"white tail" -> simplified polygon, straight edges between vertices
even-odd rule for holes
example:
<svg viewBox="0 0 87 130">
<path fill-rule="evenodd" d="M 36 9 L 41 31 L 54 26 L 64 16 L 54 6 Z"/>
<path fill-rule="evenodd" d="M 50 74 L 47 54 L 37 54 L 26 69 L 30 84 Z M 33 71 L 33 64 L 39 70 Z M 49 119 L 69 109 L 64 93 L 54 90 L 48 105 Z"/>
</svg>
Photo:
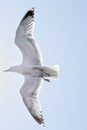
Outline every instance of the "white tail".
<svg viewBox="0 0 87 130">
<path fill-rule="evenodd" d="M 46 67 L 42 67 L 42 69 L 44 73 L 44 77 L 51 77 L 57 79 L 59 79 L 59 65 L 52 65 L 54 66 Z"/>
</svg>

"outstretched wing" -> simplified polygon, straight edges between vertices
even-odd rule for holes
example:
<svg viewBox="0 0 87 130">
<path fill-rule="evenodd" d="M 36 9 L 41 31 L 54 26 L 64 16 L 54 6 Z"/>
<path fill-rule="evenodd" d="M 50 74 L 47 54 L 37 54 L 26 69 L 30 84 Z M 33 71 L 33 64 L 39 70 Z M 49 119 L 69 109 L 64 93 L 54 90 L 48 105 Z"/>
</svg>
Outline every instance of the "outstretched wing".
<svg viewBox="0 0 87 130">
<path fill-rule="evenodd" d="M 25 76 L 25 81 L 23 86 L 20 90 L 24 103 L 27 108 L 35 120 L 42 126 L 44 126 L 44 118 L 43 117 L 40 103 L 38 99 L 38 95 L 41 87 L 42 79 L 40 78 L 35 78 L 27 76 Z"/>
<path fill-rule="evenodd" d="M 20 24 L 16 32 L 16 36 L 15 41 L 16 44 L 20 49 L 23 55 L 23 64 L 34 65 L 41 65 L 42 63 L 42 57 L 39 47 L 36 43 L 33 36 L 34 26 L 34 8 L 33 8 L 27 12 L 20 23 Z"/>
</svg>

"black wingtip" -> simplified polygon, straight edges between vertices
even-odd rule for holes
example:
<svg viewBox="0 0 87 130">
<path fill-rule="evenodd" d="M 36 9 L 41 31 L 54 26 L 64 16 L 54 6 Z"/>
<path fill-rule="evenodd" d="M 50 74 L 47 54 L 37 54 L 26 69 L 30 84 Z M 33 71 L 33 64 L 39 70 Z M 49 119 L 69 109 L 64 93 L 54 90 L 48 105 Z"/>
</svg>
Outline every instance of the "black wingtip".
<svg viewBox="0 0 87 130">
<path fill-rule="evenodd" d="M 32 115 L 37 122 L 43 127 L 45 127 L 45 125 L 44 120 L 42 114 L 41 117 L 38 117 L 32 114 Z"/>
<path fill-rule="evenodd" d="M 34 15 L 35 8 L 33 7 L 32 9 L 27 11 L 27 12 L 23 18 L 21 22 L 22 22 L 29 16 L 31 16 L 33 19 Z"/>
</svg>

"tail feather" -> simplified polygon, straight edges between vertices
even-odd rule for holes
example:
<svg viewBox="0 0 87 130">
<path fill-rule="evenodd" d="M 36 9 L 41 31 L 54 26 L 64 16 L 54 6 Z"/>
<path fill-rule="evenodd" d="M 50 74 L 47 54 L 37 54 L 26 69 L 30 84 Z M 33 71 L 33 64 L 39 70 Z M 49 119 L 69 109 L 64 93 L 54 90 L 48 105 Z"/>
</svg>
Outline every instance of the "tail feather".
<svg viewBox="0 0 87 130">
<path fill-rule="evenodd" d="M 54 66 L 46 67 L 42 67 L 44 73 L 44 77 L 51 77 L 57 79 L 59 79 L 59 65 L 52 65 Z"/>
</svg>

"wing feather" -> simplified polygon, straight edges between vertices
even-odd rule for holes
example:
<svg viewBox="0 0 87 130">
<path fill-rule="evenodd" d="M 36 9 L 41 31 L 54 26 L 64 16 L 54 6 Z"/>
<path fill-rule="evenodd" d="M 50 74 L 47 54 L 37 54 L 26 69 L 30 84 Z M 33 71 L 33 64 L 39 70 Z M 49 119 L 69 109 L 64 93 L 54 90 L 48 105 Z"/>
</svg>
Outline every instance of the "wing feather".
<svg viewBox="0 0 87 130">
<path fill-rule="evenodd" d="M 38 98 L 34 97 L 29 97 L 24 99 L 23 98 L 24 103 L 31 114 L 36 121 L 42 126 L 44 126 L 44 119 L 42 113 L 41 106 L 39 101 Z"/>
<path fill-rule="evenodd" d="M 34 65 L 41 65 L 42 63 L 42 55 L 39 47 L 36 43 L 33 36 L 34 26 L 34 8 L 33 8 L 27 12 L 20 23 L 18 28 L 16 32 L 15 42 L 17 46 L 18 46 L 21 51 L 23 55 L 23 64 Z"/>
<path fill-rule="evenodd" d="M 24 103 L 27 108 L 35 120 L 42 126 L 44 126 L 44 118 L 43 117 L 40 103 L 38 99 L 38 95 L 40 91 L 41 87 L 42 79 L 40 78 L 35 78 L 27 76 L 25 76 L 25 81 L 21 89 L 20 90 Z"/>
</svg>

